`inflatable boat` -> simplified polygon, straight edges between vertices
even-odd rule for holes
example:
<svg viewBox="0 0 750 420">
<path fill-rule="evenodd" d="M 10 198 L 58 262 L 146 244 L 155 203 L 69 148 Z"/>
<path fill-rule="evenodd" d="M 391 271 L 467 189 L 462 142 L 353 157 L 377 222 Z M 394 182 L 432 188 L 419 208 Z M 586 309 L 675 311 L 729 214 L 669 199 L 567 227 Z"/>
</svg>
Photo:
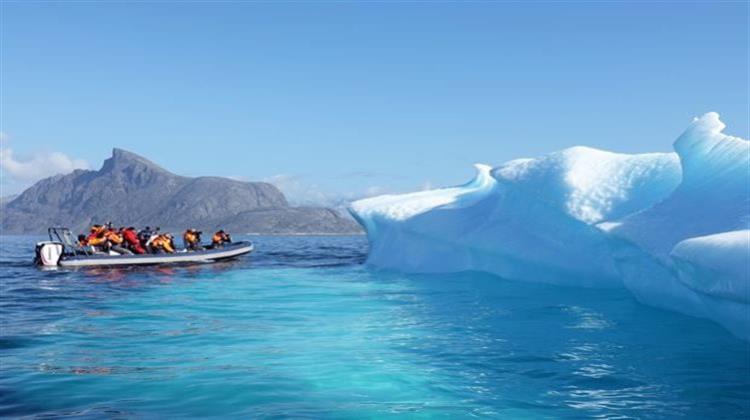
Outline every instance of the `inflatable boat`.
<svg viewBox="0 0 750 420">
<path fill-rule="evenodd" d="M 253 243 L 245 241 L 229 243 L 219 247 L 195 251 L 180 250 L 174 253 L 148 254 L 120 254 L 113 252 L 95 252 L 89 247 L 81 247 L 67 228 L 54 227 L 48 229 L 50 240 L 38 242 L 36 246 L 35 263 L 42 266 L 49 267 L 124 266 L 197 263 L 207 263 L 231 259 L 254 251 Z"/>
</svg>

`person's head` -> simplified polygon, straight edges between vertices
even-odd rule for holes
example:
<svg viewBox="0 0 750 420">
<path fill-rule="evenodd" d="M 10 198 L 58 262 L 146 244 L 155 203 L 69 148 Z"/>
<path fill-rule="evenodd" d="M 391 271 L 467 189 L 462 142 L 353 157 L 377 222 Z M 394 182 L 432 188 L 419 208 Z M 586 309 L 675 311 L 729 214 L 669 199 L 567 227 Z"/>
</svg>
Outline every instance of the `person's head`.
<svg viewBox="0 0 750 420">
<path fill-rule="evenodd" d="M 79 234 L 77 238 L 80 241 L 85 241 L 86 237 L 85 235 L 81 234 Z"/>
</svg>

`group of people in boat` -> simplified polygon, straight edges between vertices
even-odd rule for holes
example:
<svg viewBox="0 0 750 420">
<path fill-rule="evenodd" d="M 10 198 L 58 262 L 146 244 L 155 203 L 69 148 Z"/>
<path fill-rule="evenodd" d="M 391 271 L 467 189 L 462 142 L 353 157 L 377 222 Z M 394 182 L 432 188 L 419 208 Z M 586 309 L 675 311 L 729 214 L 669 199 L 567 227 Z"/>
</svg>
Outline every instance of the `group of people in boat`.
<svg viewBox="0 0 750 420">
<path fill-rule="evenodd" d="M 106 252 L 113 251 L 120 254 L 141 254 L 174 253 L 177 249 L 174 242 L 174 236 L 170 233 L 161 233 L 159 227 L 153 229 L 148 226 L 138 231 L 133 227 L 126 227 L 114 228 L 110 222 L 103 225 L 97 224 L 92 226 L 88 235 L 80 234 L 77 239 L 80 246 L 91 249 L 95 252 Z M 183 235 L 183 242 L 185 251 L 197 251 L 220 247 L 232 242 L 231 236 L 223 230 L 219 230 L 214 234 L 210 245 L 203 246 L 201 237 L 202 232 L 192 228 L 186 230 Z"/>
</svg>

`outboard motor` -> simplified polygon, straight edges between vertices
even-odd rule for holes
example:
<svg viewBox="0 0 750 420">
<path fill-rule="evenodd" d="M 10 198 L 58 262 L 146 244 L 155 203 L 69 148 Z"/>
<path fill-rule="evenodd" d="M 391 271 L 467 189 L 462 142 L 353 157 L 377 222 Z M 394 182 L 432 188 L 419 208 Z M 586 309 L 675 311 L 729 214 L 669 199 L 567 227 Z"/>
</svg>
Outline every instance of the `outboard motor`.
<svg viewBox="0 0 750 420">
<path fill-rule="evenodd" d="M 38 242 L 36 246 L 35 259 L 36 264 L 44 266 L 57 266 L 63 254 L 64 247 L 61 242 L 44 241 L 42 242 Z"/>
</svg>

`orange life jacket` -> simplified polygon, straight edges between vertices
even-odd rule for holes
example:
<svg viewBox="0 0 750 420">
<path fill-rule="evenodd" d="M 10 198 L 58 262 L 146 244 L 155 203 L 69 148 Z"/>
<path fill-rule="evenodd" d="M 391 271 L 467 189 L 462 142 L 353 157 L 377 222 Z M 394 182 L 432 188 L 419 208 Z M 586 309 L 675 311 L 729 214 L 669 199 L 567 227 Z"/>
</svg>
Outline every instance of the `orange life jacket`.
<svg viewBox="0 0 750 420">
<path fill-rule="evenodd" d="M 196 244 L 198 241 L 197 235 L 194 232 L 190 231 L 186 231 L 184 234 L 183 239 L 186 245 L 187 244 Z"/>
<path fill-rule="evenodd" d="M 108 240 L 112 243 L 117 245 L 122 244 L 123 240 L 122 236 L 116 232 L 112 230 L 110 230 L 106 232 L 104 236 Z"/>
<path fill-rule="evenodd" d="M 227 243 L 231 242 L 230 239 L 229 235 L 225 232 L 216 232 L 213 237 L 212 240 L 213 244 L 220 244 Z"/>
<path fill-rule="evenodd" d="M 151 246 L 157 248 L 162 249 L 169 253 L 174 253 L 175 251 L 171 244 L 170 239 L 164 235 L 160 235 L 151 242 Z"/>
<path fill-rule="evenodd" d="M 106 235 L 101 231 L 97 232 L 93 232 L 87 237 L 86 241 L 88 245 L 94 246 L 98 246 L 104 244 L 107 240 Z"/>
</svg>

